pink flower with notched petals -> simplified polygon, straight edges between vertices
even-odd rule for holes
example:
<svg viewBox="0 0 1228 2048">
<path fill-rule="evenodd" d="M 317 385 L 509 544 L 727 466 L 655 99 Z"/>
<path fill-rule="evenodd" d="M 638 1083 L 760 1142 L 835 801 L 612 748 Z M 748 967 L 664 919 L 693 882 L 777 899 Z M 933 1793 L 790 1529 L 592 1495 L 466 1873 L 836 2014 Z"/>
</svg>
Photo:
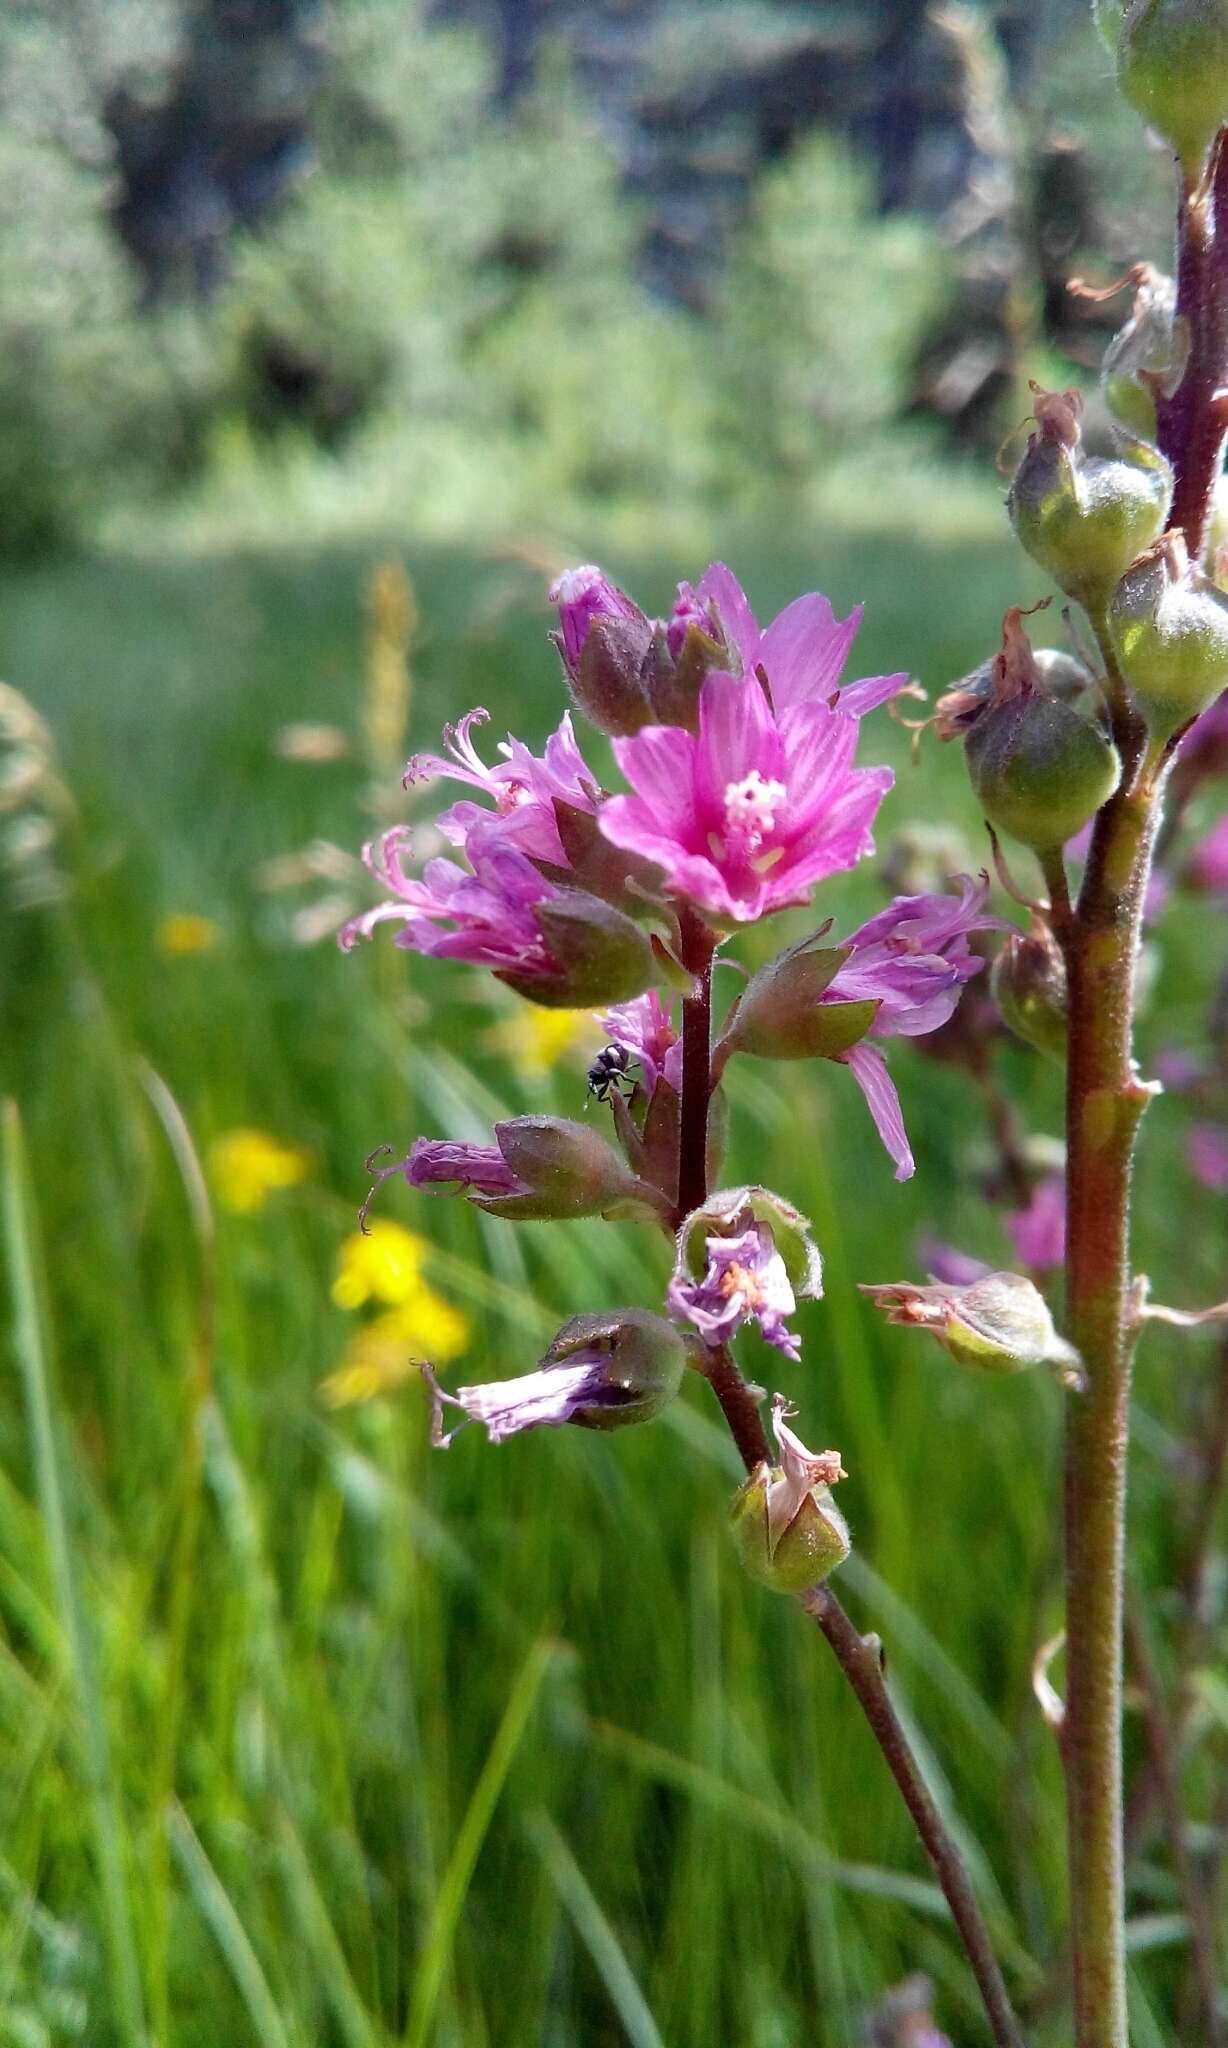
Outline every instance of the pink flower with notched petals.
<svg viewBox="0 0 1228 2048">
<path fill-rule="evenodd" d="M 405 873 L 400 857 L 411 836 L 407 827 L 398 827 L 364 849 L 364 858 L 377 880 L 393 892 L 392 897 L 346 924 L 337 936 L 344 952 L 386 920 L 402 920 L 395 942 L 402 947 L 438 957 L 447 957 L 519 975 L 553 975 L 558 969 L 532 910 L 559 893 L 517 848 L 494 841 L 480 845 L 471 833 L 468 847 L 473 873 L 442 857 L 426 862 L 420 880 Z"/>
<path fill-rule="evenodd" d="M 706 677 L 700 694 L 698 735 L 676 727 L 652 726 L 614 742 L 615 757 L 636 794 L 611 798 L 597 812 L 602 833 L 613 843 L 660 866 L 670 889 L 720 917 L 748 923 L 786 905 L 804 903 L 815 882 L 851 866 L 872 849 L 871 823 L 894 776 L 888 768 L 854 769 L 858 721 L 820 701 L 798 700 L 775 708 L 759 680 L 715 672 Z"/>
<path fill-rule="evenodd" d="M 722 563 L 713 563 L 695 586 L 681 583 L 673 616 L 684 624 L 693 621 L 710 631 L 707 621 L 713 613 L 727 643 L 739 658 L 741 675 L 748 680 L 763 672 L 772 704 L 778 713 L 795 704 L 835 701 L 836 707 L 856 718 L 904 691 L 909 680 L 905 673 L 862 679 L 841 687 L 840 676 L 862 618 L 862 607 L 856 606 L 845 620 L 836 620 L 830 601 L 820 593 L 811 593 L 794 600 L 761 632 L 746 596 L 732 571 Z"/>
<path fill-rule="evenodd" d="M 404 773 L 406 783 L 442 778 L 461 781 L 481 791 L 494 806 L 493 810 L 465 799 L 453 805 L 437 819 L 438 827 L 451 844 L 465 847 L 477 827 L 534 859 L 564 867 L 569 864 L 559 837 L 554 804 L 557 799 L 590 814 L 595 808 L 596 785 L 577 744 L 570 715 L 566 714 L 539 757 L 512 735 L 498 745 L 503 758 L 489 765 L 478 754 L 472 735 L 474 726 L 487 721 L 489 714 L 479 706 L 443 731 L 446 755 L 420 754 L 411 758 Z"/>
<path fill-rule="evenodd" d="M 989 890 L 987 877 L 978 884 L 966 876 L 959 878 L 959 896 L 929 894 L 899 898 L 843 942 L 853 950 L 826 990 L 824 1004 L 874 999 L 879 1005 L 868 1036 L 922 1036 L 945 1025 L 953 1014 L 964 984 L 985 965 L 966 943 L 970 932 L 1004 927 L 1002 920 L 986 912 Z M 896 1179 L 910 1178 L 915 1169 L 897 1093 L 881 1054 L 864 1040 L 841 1057 L 860 1086 L 883 1143 L 896 1164 Z"/>
</svg>

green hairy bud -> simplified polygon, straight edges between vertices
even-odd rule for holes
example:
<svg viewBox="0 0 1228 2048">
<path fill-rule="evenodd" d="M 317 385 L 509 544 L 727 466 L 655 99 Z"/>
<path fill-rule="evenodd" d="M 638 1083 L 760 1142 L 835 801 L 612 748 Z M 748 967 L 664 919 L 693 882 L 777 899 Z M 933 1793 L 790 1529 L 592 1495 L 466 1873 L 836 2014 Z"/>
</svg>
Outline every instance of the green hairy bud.
<svg viewBox="0 0 1228 2048">
<path fill-rule="evenodd" d="M 1046 695 L 1022 625 L 1022 612 L 1012 607 L 1003 620 L 1003 648 L 995 663 L 991 699 L 967 730 L 965 752 L 971 783 L 989 823 L 1039 852 L 1059 847 L 1080 831 L 1116 790 L 1122 767 L 1115 747 L 1099 725 L 1066 702 Z"/>
<path fill-rule="evenodd" d="M 1033 386 L 1036 427 L 1008 494 L 1008 510 L 1020 543 L 1066 592 L 1094 613 L 1102 607 L 1124 569 L 1161 532 L 1171 499 L 1173 473 L 1164 458 L 1141 442 L 1131 444 L 1132 460 L 1090 457 L 1082 452 L 1081 397 L 1076 391 L 1047 392 Z"/>
<path fill-rule="evenodd" d="M 1176 530 L 1139 558 L 1121 579 L 1110 606 L 1108 628 L 1133 699 L 1155 739 L 1163 740 L 1201 713 L 1228 684 L 1228 598 L 1189 560 L 1182 534 Z"/>
<path fill-rule="evenodd" d="M 1189 182 L 1198 179 L 1216 132 L 1228 119 L 1228 0 L 1132 0 L 1124 15 L 1116 44 L 1118 78 L 1124 96 L 1149 125 L 1175 149 Z"/>
</svg>

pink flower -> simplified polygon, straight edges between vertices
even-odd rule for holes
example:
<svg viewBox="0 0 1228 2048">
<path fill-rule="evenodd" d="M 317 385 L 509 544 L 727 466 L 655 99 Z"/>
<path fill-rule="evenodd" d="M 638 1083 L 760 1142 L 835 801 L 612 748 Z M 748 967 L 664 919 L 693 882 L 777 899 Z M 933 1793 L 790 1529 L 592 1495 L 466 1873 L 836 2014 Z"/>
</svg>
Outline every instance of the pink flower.
<svg viewBox="0 0 1228 2048">
<path fill-rule="evenodd" d="M 510 736 L 498 746 L 503 759 L 489 766 L 478 755 L 472 736 L 472 729 L 490 716 L 480 706 L 444 729 L 445 756 L 422 754 L 412 757 L 405 770 L 405 783 L 444 777 L 466 783 L 482 792 L 494 806 L 493 810 L 464 799 L 440 815 L 437 824 L 450 843 L 467 849 L 476 830 L 487 845 L 494 836 L 532 858 L 566 868 L 568 861 L 559 837 L 554 807 L 556 799 L 590 814 L 595 808 L 595 782 L 578 748 L 569 713 L 547 742 L 542 757 L 536 757 L 522 741 Z"/>
<path fill-rule="evenodd" d="M 1228 892 L 1228 816 L 1224 816 L 1194 850 L 1189 863 L 1190 878 L 1197 885 L 1208 892 L 1221 895 Z"/>
<path fill-rule="evenodd" d="M 495 839 L 480 845 L 473 833 L 468 842 L 473 874 L 444 857 L 427 861 L 420 880 L 405 873 L 400 857 L 410 838 L 408 827 L 397 827 L 364 849 L 364 860 L 378 879 L 394 896 L 346 924 L 338 935 L 342 950 L 349 951 L 359 938 L 369 937 L 377 925 L 392 918 L 403 921 L 395 943 L 428 955 L 452 958 L 523 976 L 552 976 L 559 970 L 533 914 L 535 905 L 554 899 L 560 893 L 539 873 L 525 853 Z"/>
<path fill-rule="evenodd" d="M 522 1185 L 497 1147 L 450 1140 L 423 1139 L 415 1141 L 407 1158 L 384 1172 L 403 1172 L 409 1185 L 418 1188 L 448 1186 L 490 1197 L 523 1192 Z"/>
<path fill-rule="evenodd" d="M 844 621 L 837 621 L 828 598 L 817 592 L 796 599 L 761 632 L 745 594 L 731 570 L 720 562 L 712 564 L 696 586 L 681 584 L 674 617 L 683 617 L 710 629 L 707 621 L 713 608 L 728 645 L 738 655 L 742 677 L 749 679 L 764 671 L 771 702 L 778 714 L 794 704 L 836 701 L 839 709 L 857 718 L 901 692 L 909 680 L 904 673 L 864 679 L 842 687 L 839 679 L 862 617 L 862 607 L 856 607 Z"/>
<path fill-rule="evenodd" d="M 681 1088 L 681 1042 L 672 1025 L 669 1006 L 664 1003 L 655 989 L 635 999 L 607 1010 L 598 1020 L 611 1042 L 633 1053 L 640 1065 L 646 1091 L 650 1097 L 660 1074 L 679 1093 Z"/>
<path fill-rule="evenodd" d="M 1066 1217 L 1065 1183 L 1062 1174 L 1051 1174 L 1037 1183 L 1026 1208 L 1008 1214 L 1005 1220 L 1018 1261 L 1034 1273 L 1061 1268 L 1065 1257 Z"/>
<path fill-rule="evenodd" d="M 1228 1133 L 1221 1126 L 1204 1121 L 1195 1124 L 1190 1130 L 1186 1145 L 1187 1162 L 1191 1171 L 1204 1188 L 1214 1193 L 1228 1192 Z"/>
<path fill-rule="evenodd" d="M 932 1032 L 950 1021 L 964 984 L 985 964 L 965 943 L 970 932 L 1003 926 L 1003 921 L 985 912 L 990 888 L 986 877 L 979 885 L 966 876 L 959 878 L 959 896 L 925 895 L 899 898 L 845 941 L 853 951 L 825 991 L 823 1003 L 874 1000 L 880 1005 L 869 1030 L 871 1036 L 918 1036 Z M 916 1168 L 905 1130 L 898 1095 L 881 1054 L 863 1041 L 841 1057 L 861 1088 L 882 1141 L 896 1164 L 896 1179 L 910 1178 Z"/>
<path fill-rule="evenodd" d="M 698 734 L 659 724 L 613 742 L 616 758 L 636 794 L 611 798 L 598 812 L 601 831 L 611 842 L 660 866 L 670 889 L 721 917 L 747 923 L 785 905 L 804 903 L 814 882 L 852 866 L 872 848 L 871 823 L 893 776 L 888 768 L 856 770 L 852 765 L 859 731 L 857 720 L 818 701 L 796 700 L 774 709 L 759 681 L 715 672 L 707 676 L 700 693 Z"/>
<path fill-rule="evenodd" d="M 708 1346 L 717 1347 L 727 1342 L 744 1323 L 756 1321 L 765 1340 L 795 1362 L 800 1356 L 800 1342 L 784 1321 L 796 1308 L 795 1295 L 771 1230 L 765 1222 L 749 1220 L 747 1229 L 734 1236 L 711 1235 L 706 1239 L 707 1267 L 702 1279 L 695 1282 L 677 1270 L 666 1291 L 670 1312 L 691 1322 Z"/>
</svg>

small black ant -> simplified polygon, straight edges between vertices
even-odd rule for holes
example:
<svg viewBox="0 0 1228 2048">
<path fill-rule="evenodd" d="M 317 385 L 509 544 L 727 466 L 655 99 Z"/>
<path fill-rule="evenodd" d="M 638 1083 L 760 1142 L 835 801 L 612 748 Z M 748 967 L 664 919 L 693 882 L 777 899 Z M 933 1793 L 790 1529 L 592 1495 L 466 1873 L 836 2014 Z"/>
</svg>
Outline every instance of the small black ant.
<svg viewBox="0 0 1228 2048">
<path fill-rule="evenodd" d="M 605 1046 L 589 1068 L 587 1079 L 589 1092 L 598 1102 L 608 1102 L 612 1089 L 625 1090 L 628 1100 L 634 1092 L 637 1082 L 630 1071 L 635 1056 L 626 1048 L 614 1042 Z"/>
</svg>

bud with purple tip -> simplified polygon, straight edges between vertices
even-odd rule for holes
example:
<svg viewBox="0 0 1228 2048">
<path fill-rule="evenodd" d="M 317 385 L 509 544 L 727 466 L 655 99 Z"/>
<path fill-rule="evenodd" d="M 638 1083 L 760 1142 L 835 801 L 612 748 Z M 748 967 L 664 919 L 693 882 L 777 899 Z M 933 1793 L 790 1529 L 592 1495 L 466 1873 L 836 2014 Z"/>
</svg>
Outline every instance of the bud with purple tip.
<svg viewBox="0 0 1228 2048">
<path fill-rule="evenodd" d="M 423 1138 L 416 1141 L 406 1158 L 378 1170 L 376 1186 L 392 1175 L 401 1174 L 412 1187 L 434 1191 L 461 1191 L 476 1208 L 515 1220 L 567 1219 L 600 1215 L 633 1218 L 662 1218 L 666 1207 L 660 1194 L 630 1173 L 621 1158 L 590 1125 L 551 1116 L 529 1114 L 494 1125 L 495 1146 Z"/>
</svg>

